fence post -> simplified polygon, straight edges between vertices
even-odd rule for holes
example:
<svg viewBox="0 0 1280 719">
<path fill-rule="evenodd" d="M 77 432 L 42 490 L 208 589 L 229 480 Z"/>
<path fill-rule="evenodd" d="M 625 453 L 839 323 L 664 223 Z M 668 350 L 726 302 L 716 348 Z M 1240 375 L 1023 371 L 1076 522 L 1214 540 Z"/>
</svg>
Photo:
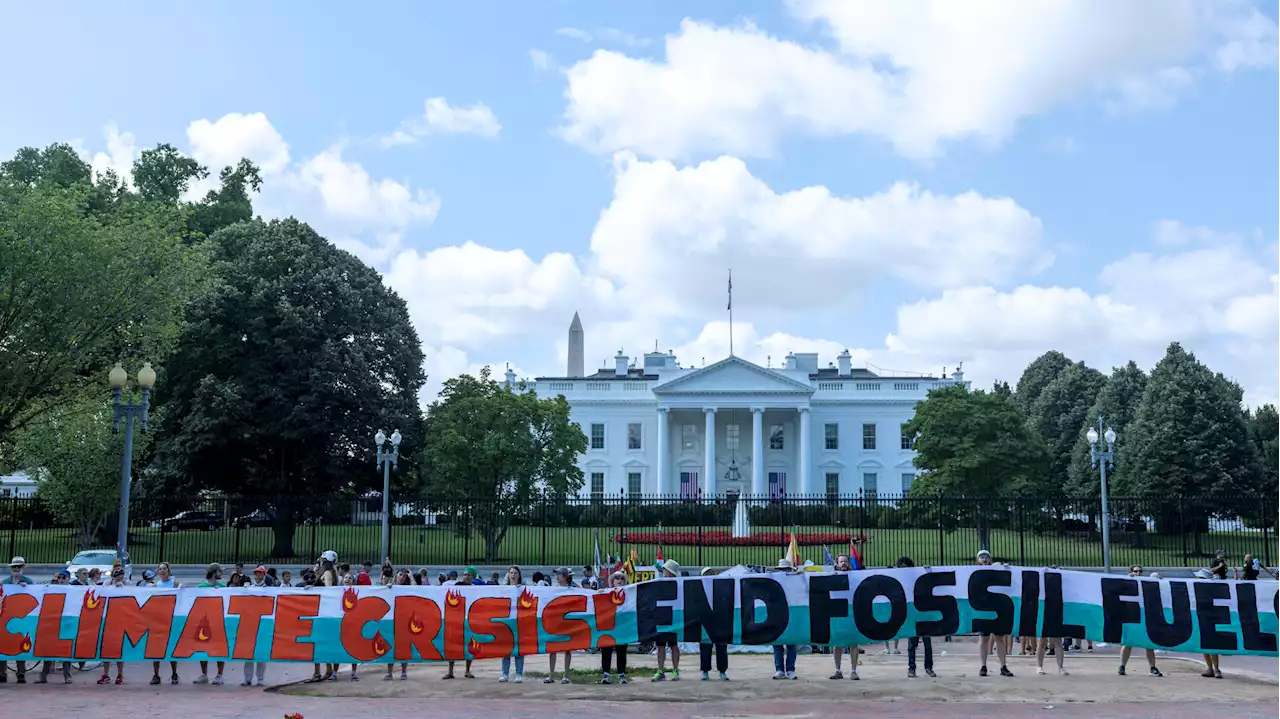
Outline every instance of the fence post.
<svg viewBox="0 0 1280 719">
<path fill-rule="evenodd" d="M 858 492 L 857 533 L 861 536 L 865 537 L 866 509 L 866 496 L 863 488 L 859 488 Z M 863 547 L 863 562 L 864 568 L 870 569 L 870 554 L 871 548 L 868 541 L 861 543 Z"/>
<path fill-rule="evenodd" d="M 1025 503 L 1023 497 L 1016 497 L 1014 500 L 1016 509 L 1015 509 L 1018 528 L 1019 550 L 1019 566 L 1026 566 L 1025 547 L 1025 528 L 1024 515 Z"/>
<path fill-rule="evenodd" d="M 698 566 L 703 566 L 703 515 L 702 511 L 703 503 L 703 496 L 701 493 L 701 488 L 699 488 L 695 506 L 695 522 L 697 526 L 697 562 Z"/>
<path fill-rule="evenodd" d="M 945 556 L 945 535 L 943 517 L 943 499 L 941 489 L 937 489 L 934 512 L 937 519 L 939 559 L 938 563 L 941 567 L 946 565 Z"/>
<path fill-rule="evenodd" d="M 1265 524 L 1262 528 L 1263 550 L 1264 557 L 1263 558 L 1263 564 L 1267 566 L 1271 566 L 1270 544 L 1268 528 Z"/>
<path fill-rule="evenodd" d="M 1183 498 L 1180 494 L 1178 497 L 1178 514 L 1179 522 L 1178 526 L 1181 543 L 1181 554 L 1184 567 L 1188 567 L 1188 554 L 1185 516 L 1184 511 L 1184 503 Z"/>
<path fill-rule="evenodd" d="M 316 544 L 317 544 L 317 533 L 319 521 L 318 517 L 314 516 L 310 518 L 310 551 L 308 556 L 313 558 L 318 556 Z M 319 514 L 318 512 L 312 514 Z"/>
<path fill-rule="evenodd" d="M 242 522 L 235 522 L 234 535 L 234 549 L 233 553 L 234 557 L 234 563 L 240 563 L 241 559 L 240 555 L 241 537 L 241 528 Z"/>
<path fill-rule="evenodd" d="M 11 557 L 16 556 L 16 534 L 18 522 L 18 498 L 16 494 L 12 497 L 10 517 L 11 516 L 10 528 L 9 549 L 8 555 Z"/>
<path fill-rule="evenodd" d="M 166 525 L 167 513 L 167 501 L 162 497 L 160 501 L 160 512 L 159 543 L 157 563 L 165 562 L 165 544 L 167 529 Z"/>
<path fill-rule="evenodd" d="M 545 491 L 540 493 L 541 505 L 541 541 L 540 564 L 546 567 L 547 561 L 547 499 Z"/>
</svg>

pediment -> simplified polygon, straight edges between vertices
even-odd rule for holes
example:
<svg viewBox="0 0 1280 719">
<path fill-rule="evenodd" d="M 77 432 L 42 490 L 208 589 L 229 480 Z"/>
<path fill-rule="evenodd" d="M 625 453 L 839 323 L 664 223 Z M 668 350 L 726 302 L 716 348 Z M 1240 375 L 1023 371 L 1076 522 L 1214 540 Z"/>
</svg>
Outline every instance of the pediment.
<svg viewBox="0 0 1280 719">
<path fill-rule="evenodd" d="M 810 395 L 814 391 L 812 386 L 737 357 L 730 357 L 719 362 L 683 375 L 654 388 L 653 393 L 660 395 L 685 394 L 732 394 L 755 393 Z"/>
</svg>

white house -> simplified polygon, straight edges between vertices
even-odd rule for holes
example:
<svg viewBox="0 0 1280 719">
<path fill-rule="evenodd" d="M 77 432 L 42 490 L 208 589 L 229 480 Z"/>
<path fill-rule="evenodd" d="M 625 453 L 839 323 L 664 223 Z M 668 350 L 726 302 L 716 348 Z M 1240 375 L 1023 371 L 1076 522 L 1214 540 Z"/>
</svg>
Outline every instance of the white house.
<svg viewBox="0 0 1280 719">
<path fill-rule="evenodd" d="M 847 350 L 823 368 L 816 353 L 789 353 L 782 368 L 765 368 L 736 356 L 699 368 L 682 368 L 673 353 L 646 353 L 639 367 L 619 351 L 614 366 L 582 377 L 582 326 L 576 312 L 571 326 L 567 377 L 540 377 L 525 384 L 543 396 L 564 395 L 588 439 L 588 449 L 579 461 L 586 478 L 584 495 L 659 494 L 690 496 L 809 494 L 890 493 L 906 492 L 916 474 L 910 437 L 904 436 L 901 426 L 913 416 L 914 406 L 934 387 L 966 382 L 959 370 L 947 377 L 878 375 L 866 369 L 854 369 Z M 518 386 L 513 371 L 506 371 L 507 386 Z"/>
<path fill-rule="evenodd" d="M 23 498 L 35 496 L 37 489 L 36 480 L 24 471 L 18 471 L 9 475 L 0 475 L 0 498 L 7 498 L 14 497 Z"/>
</svg>

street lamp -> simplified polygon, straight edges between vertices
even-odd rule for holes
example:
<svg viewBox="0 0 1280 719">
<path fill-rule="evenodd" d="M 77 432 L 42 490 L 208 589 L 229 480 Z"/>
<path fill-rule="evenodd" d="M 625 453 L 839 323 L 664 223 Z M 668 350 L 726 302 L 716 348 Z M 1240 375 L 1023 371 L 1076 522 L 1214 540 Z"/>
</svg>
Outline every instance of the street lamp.
<svg viewBox="0 0 1280 719">
<path fill-rule="evenodd" d="M 133 393 L 129 392 L 127 401 L 121 401 L 129 375 L 118 362 L 108 374 L 113 396 L 113 434 L 119 432 L 121 420 L 125 420 L 125 435 L 122 461 L 120 503 L 117 542 L 118 557 L 123 564 L 127 557 L 133 440 L 134 419 L 139 419 L 141 432 L 147 431 L 150 394 L 156 380 L 156 373 L 149 363 L 144 363 L 136 377 L 141 393 L 140 401 L 136 402 Z"/>
<path fill-rule="evenodd" d="M 403 437 L 397 428 L 390 437 L 391 447 L 389 451 L 383 449 L 388 438 L 380 428 L 375 435 L 375 445 L 377 450 L 376 461 L 383 471 L 383 499 L 381 545 L 382 557 L 384 561 L 390 556 L 389 546 L 390 538 L 390 469 L 398 464 L 398 448 Z"/>
<path fill-rule="evenodd" d="M 1111 572 L 1110 519 L 1107 474 L 1108 463 L 1113 463 L 1113 446 L 1117 437 L 1116 433 L 1109 425 L 1101 435 L 1106 444 L 1106 450 L 1100 449 L 1098 442 L 1100 437 L 1100 432 L 1103 428 L 1103 417 L 1099 415 L 1096 429 L 1092 427 L 1085 433 L 1090 446 L 1090 454 L 1092 466 L 1099 469 L 1100 475 L 1103 557 L 1104 571 Z"/>
</svg>

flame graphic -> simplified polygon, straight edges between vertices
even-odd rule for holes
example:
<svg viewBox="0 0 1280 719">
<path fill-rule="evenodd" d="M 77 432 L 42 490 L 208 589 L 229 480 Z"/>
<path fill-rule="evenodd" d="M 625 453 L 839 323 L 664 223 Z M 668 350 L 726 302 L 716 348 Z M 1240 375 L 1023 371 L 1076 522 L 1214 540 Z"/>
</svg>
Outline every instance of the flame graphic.
<svg viewBox="0 0 1280 719">
<path fill-rule="evenodd" d="M 102 600 L 98 597 L 94 591 L 91 590 L 86 592 L 83 598 L 83 606 L 85 609 L 94 610 L 101 604 Z"/>
<path fill-rule="evenodd" d="M 415 613 L 410 618 L 408 626 L 410 633 L 415 635 L 420 634 L 424 631 L 424 625 L 419 620 Z"/>
<path fill-rule="evenodd" d="M 520 608 L 528 610 L 536 607 L 537 603 L 537 598 L 530 590 L 526 588 L 519 594 L 519 604 Z"/>
<path fill-rule="evenodd" d="M 349 587 L 343 592 L 342 599 L 342 604 L 344 612 L 348 612 L 354 609 L 358 600 L 358 595 L 356 591 L 353 587 Z"/>
<path fill-rule="evenodd" d="M 479 658 L 482 650 L 482 646 L 474 636 L 468 641 L 468 650 L 473 658 Z"/>
<path fill-rule="evenodd" d="M 197 626 L 196 640 L 203 642 L 208 641 L 211 637 L 209 620 L 203 617 Z"/>
<path fill-rule="evenodd" d="M 462 599 L 461 593 L 454 590 L 448 590 L 446 596 L 446 603 L 450 606 L 458 606 Z"/>
<path fill-rule="evenodd" d="M 23 635 L 23 639 L 21 645 L 21 651 L 24 653 L 31 651 L 32 647 L 32 641 L 29 635 Z"/>
<path fill-rule="evenodd" d="M 621 588 L 616 588 L 610 591 L 610 599 L 613 604 L 617 606 L 624 604 L 626 597 L 625 589 Z"/>
<path fill-rule="evenodd" d="M 390 646 L 380 633 L 376 633 L 372 641 L 372 650 L 376 657 L 381 657 L 387 654 L 390 650 Z"/>
</svg>

